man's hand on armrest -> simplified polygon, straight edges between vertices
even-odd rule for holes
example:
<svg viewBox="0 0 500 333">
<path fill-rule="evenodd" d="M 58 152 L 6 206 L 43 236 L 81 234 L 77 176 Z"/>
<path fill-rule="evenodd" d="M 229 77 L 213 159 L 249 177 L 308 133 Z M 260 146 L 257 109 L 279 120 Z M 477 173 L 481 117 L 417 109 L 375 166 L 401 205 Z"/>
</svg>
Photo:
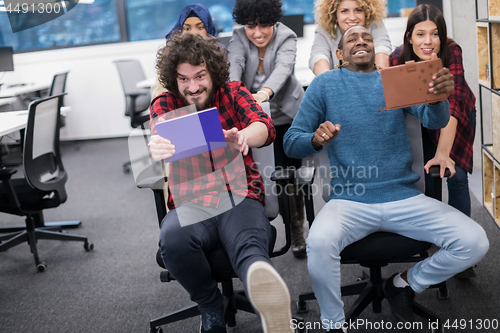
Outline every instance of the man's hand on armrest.
<svg viewBox="0 0 500 333">
<path fill-rule="evenodd" d="M 149 144 L 148 144 L 152 158 L 157 161 L 160 161 L 172 157 L 175 152 L 175 146 L 169 140 L 162 137 L 156 134 L 151 136 Z"/>
</svg>

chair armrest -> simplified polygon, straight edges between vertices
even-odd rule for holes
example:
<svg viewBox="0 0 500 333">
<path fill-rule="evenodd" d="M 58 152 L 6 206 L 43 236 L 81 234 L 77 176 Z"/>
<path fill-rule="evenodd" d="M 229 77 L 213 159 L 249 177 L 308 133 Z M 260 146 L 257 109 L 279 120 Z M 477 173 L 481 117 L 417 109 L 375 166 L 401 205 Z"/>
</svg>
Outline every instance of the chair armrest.
<svg viewBox="0 0 500 333">
<path fill-rule="evenodd" d="M 144 179 L 140 181 L 137 185 L 138 188 L 148 188 L 154 190 L 163 189 L 164 185 L 167 181 L 167 177 L 163 176 L 157 176 L 155 177 L 149 177 Z"/>
<path fill-rule="evenodd" d="M 11 178 L 13 174 L 17 172 L 18 171 L 16 169 L 8 168 L 3 167 L 5 168 L 0 168 L 0 180 L 7 180 Z"/>
<path fill-rule="evenodd" d="M 440 166 L 438 165 L 434 165 L 429 168 L 429 173 L 432 178 L 439 178 L 440 176 Z M 446 178 L 451 176 L 451 173 L 449 169 L 447 168 L 446 168 L 444 176 Z"/>
<path fill-rule="evenodd" d="M 272 173 L 270 178 L 272 181 L 279 182 L 290 182 L 294 179 L 295 175 L 295 170 L 291 168 L 286 168 L 284 169 L 277 169 Z"/>
<path fill-rule="evenodd" d="M 312 167 L 306 167 L 304 166 L 297 169 L 295 177 L 298 185 L 311 185 L 314 181 L 315 176 L 316 168 Z"/>
</svg>

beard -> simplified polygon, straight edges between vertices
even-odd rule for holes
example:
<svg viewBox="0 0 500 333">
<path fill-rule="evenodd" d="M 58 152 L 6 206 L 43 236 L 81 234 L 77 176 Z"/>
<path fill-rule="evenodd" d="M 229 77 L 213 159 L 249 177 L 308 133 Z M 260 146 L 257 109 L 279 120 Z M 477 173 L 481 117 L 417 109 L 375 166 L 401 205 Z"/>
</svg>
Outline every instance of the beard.
<svg viewBox="0 0 500 333">
<path fill-rule="evenodd" d="M 197 111 L 200 111 L 208 108 L 210 105 L 213 99 L 214 93 L 214 89 L 208 90 L 208 88 L 204 87 L 203 87 L 193 94 L 186 90 L 179 94 L 185 105 L 188 105 L 195 104 Z M 195 95 L 203 92 L 207 90 L 207 95 L 205 99 L 201 100 L 198 100 L 194 103 L 188 101 L 187 98 L 191 95 Z"/>
</svg>

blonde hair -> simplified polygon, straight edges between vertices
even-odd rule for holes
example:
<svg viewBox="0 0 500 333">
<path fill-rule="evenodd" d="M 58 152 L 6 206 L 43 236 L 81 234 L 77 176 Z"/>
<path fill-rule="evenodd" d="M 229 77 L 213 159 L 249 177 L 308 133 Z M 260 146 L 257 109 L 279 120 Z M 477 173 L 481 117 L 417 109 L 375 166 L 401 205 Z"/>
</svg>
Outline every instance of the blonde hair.
<svg viewBox="0 0 500 333">
<path fill-rule="evenodd" d="M 332 38 L 336 38 L 337 24 L 337 10 L 340 4 L 343 0 L 316 0 L 315 5 L 316 10 L 315 15 L 316 23 L 328 33 Z M 380 22 L 386 15 L 387 11 L 386 0 L 356 0 L 359 6 L 365 14 L 365 28 L 374 22 Z"/>
</svg>

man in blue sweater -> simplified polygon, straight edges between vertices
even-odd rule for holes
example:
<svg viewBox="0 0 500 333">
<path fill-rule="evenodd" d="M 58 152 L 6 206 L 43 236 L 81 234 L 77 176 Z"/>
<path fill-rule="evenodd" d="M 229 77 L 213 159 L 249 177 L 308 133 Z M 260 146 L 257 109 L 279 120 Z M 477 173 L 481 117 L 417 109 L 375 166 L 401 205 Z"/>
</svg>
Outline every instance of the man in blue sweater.
<svg viewBox="0 0 500 333">
<path fill-rule="evenodd" d="M 415 183 L 420 177 L 411 170 L 412 161 L 411 148 L 405 125 L 404 112 L 417 116 L 425 127 L 435 129 L 445 127 L 449 119 L 449 102 L 445 101 L 390 111 L 379 112 L 385 105 L 381 77 L 374 64 L 374 49 L 372 37 L 365 28 L 357 26 L 346 31 L 337 50 L 337 55 L 343 64 L 342 68 L 327 72 L 317 77 L 308 88 L 301 104 L 300 109 L 284 139 L 284 148 L 287 155 L 294 158 L 303 158 L 325 148 L 327 149 L 332 171 L 332 190 L 329 201 L 316 216 L 307 240 L 308 267 L 313 289 L 320 305 L 322 325 L 330 332 L 341 331 L 345 319 L 340 288 L 340 253 L 348 245 L 376 231 L 386 231 L 433 243 L 441 248 L 438 252 L 405 272 L 393 275 L 384 285 L 384 292 L 398 321 L 413 322 L 412 304 L 415 292 L 422 292 L 431 285 L 437 284 L 474 265 L 486 254 L 489 244 L 484 230 L 468 217 L 450 206 L 428 197 L 417 190 Z M 437 94 L 444 92 L 449 95 L 453 89 L 453 76 L 444 67 L 433 78 L 429 91 Z"/>
</svg>

